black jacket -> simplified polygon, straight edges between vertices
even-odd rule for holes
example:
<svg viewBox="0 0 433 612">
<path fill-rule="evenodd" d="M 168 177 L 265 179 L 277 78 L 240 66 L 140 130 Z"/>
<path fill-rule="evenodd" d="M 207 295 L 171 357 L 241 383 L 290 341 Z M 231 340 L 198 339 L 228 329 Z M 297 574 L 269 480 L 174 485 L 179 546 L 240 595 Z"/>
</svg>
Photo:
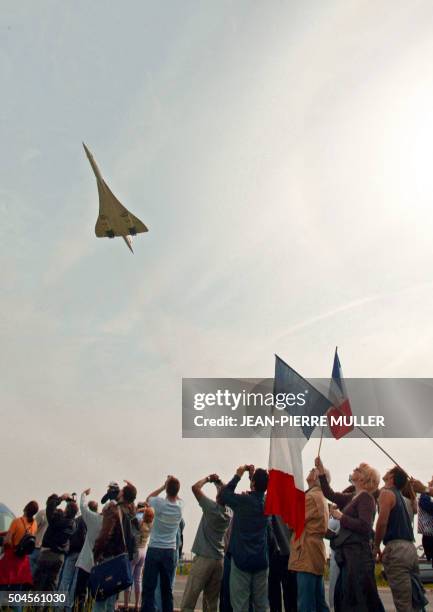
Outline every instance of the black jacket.
<svg viewBox="0 0 433 612">
<path fill-rule="evenodd" d="M 48 548 L 54 552 L 61 553 L 67 553 L 69 549 L 69 542 L 71 537 L 75 531 L 76 527 L 76 520 L 71 518 L 66 518 L 63 511 L 57 508 L 61 502 L 61 498 L 56 495 L 52 495 L 47 499 L 46 513 L 48 524 L 42 543 L 42 548 Z"/>
<path fill-rule="evenodd" d="M 289 557 L 290 555 L 290 543 L 292 532 L 279 516 L 274 515 L 271 517 L 270 542 L 269 548 L 271 556 L 277 554 L 277 555 Z"/>
<path fill-rule="evenodd" d="M 86 525 L 82 516 L 79 516 L 76 520 L 76 528 L 70 539 L 69 548 L 69 554 L 82 552 L 81 551 L 83 547 L 86 535 L 87 529 Z"/>
</svg>

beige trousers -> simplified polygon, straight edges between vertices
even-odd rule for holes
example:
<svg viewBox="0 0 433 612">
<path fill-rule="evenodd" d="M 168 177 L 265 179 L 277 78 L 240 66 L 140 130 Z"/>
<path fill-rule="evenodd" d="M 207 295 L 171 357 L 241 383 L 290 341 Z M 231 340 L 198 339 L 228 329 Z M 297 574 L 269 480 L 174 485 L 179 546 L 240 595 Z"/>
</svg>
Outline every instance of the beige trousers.
<svg viewBox="0 0 433 612">
<path fill-rule="evenodd" d="M 181 612 L 189 612 L 194 610 L 200 593 L 203 592 L 203 612 L 217 612 L 218 608 L 218 602 L 223 572 L 223 559 L 216 560 L 200 556 L 196 556 L 193 562 L 187 581 L 181 605 Z"/>
<path fill-rule="evenodd" d="M 385 547 L 382 560 L 387 579 L 391 590 L 395 607 L 398 612 L 413 612 L 412 601 L 412 595 L 411 574 L 415 573 L 419 573 L 417 553 L 414 543 L 406 540 L 391 540 Z"/>
</svg>

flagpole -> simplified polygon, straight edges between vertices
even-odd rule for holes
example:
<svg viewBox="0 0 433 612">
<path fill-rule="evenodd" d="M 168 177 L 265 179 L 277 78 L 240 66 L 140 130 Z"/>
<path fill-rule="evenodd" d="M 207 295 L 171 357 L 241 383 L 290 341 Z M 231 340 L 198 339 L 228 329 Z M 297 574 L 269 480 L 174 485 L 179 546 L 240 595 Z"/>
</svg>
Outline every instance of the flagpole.
<svg viewBox="0 0 433 612">
<path fill-rule="evenodd" d="M 386 452 L 382 446 L 378 443 L 360 426 L 356 426 L 357 429 L 363 433 L 363 435 L 373 442 L 394 464 L 405 472 L 394 458 Z M 329 399 L 309 383 L 309 381 L 303 377 L 276 354 L 275 353 L 275 357 L 281 361 L 285 366 L 291 370 L 312 388 L 320 395 L 329 402 Z M 323 437 L 323 426 L 322 428 L 318 454 L 320 455 L 321 448 Z M 342 413 L 340 406 L 333 406 Z M 274 394 L 275 392 L 275 377 L 274 379 Z M 338 350 L 338 346 L 336 346 L 336 354 Z"/>
<path fill-rule="evenodd" d="M 371 441 L 392 461 L 395 465 L 401 469 L 403 469 L 395 459 L 385 451 L 383 447 L 372 438 L 362 427 L 358 426 L 357 425 L 357 429 L 360 431 Z"/>
<path fill-rule="evenodd" d="M 358 426 L 356 426 L 357 429 L 362 432 L 362 434 L 366 437 L 378 447 L 395 465 L 401 469 L 403 469 L 393 457 L 386 452 L 384 448 L 371 437 L 362 427 Z M 334 362 L 338 352 L 338 346 L 336 346 L 335 351 Z M 320 440 L 319 453 L 319 457 L 320 455 L 320 450 L 321 442 Z M 335 407 L 338 409 L 339 411 L 339 407 Z M 323 434 L 323 429 L 322 431 L 322 436 Z M 342 414 L 341 409 L 340 412 Z"/>
<path fill-rule="evenodd" d="M 320 440 L 319 444 L 318 455 L 320 458 L 320 453 L 322 444 L 324 429 L 324 428 L 322 425 L 321 432 Z"/>
</svg>

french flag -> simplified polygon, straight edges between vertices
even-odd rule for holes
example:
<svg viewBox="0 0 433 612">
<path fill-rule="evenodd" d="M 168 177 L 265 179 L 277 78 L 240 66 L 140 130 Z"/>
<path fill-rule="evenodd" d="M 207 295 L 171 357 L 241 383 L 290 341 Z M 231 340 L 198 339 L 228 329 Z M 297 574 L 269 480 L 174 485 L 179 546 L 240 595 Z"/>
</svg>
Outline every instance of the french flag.
<svg viewBox="0 0 433 612">
<path fill-rule="evenodd" d="M 299 428 L 297 437 L 282 437 L 281 427 L 276 426 L 272 429 L 270 443 L 269 472 L 269 479 L 264 512 L 268 515 L 278 515 L 295 533 L 296 539 L 302 534 L 305 523 L 305 504 L 304 477 L 302 461 L 302 451 L 315 428 L 308 425 Z M 274 402 L 278 397 L 302 394 L 306 400 L 304 404 L 287 401 L 283 410 L 292 415 L 322 416 L 327 413 L 332 405 L 330 401 L 281 359 L 276 355 L 274 386 Z"/>
<path fill-rule="evenodd" d="M 336 418 L 341 417 L 352 417 L 352 411 L 347 391 L 337 350 L 336 347 L 329 393 L 329 398 L 334 406 L 327 412 L 329 428 L 335 439 L 340 439 L 354 429 L 353 425 L 345 425 L 344 422 L 340 425 L 337 423 L 331 423 L 331 416 Z"/>
</svg>

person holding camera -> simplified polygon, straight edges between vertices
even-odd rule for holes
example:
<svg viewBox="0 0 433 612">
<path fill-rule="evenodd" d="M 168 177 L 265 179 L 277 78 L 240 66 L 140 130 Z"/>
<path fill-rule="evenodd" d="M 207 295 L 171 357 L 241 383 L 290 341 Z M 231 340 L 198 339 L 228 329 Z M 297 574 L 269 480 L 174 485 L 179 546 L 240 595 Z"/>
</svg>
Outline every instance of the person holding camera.
<svg viewBox="0 0 433 612">
<path fill-rule="evenodd" d="M 76 524 L 75 517 L 78 511 L 78 505 L 70 494 L 64 494 L 60 496 L 53 494 L 47 499 L 46 508 L 46 515 L 48 526 L 43 538 L 41 549 L 34 578 L 34 586 L 36 591 L 52 591 L 56 590 L 60 572 L 64 562 L 65 554 L 68 552 L 70 539 L 76 528 Z M 66 506 L 64 510 L 58 507 L 62 502 L 66 502 Z"/>
<path fill-rule="evenodd" d="M 76 519 L 76 529 L 70 539 L 68 552 L 66 553 L 60 577 L 58 591 L 68 593 L 69 603 L 68 607 L 72 609 L 74 600 L 77 578 L 78 570 L 76 564 L 82 549 L 85 541 L 87 528 L 82 515 Z M 90 504 L 94 504 L 97 502 L 90 502 Z"/>
<path fill-rule="evenodd" d="M 224 537 L 231 518 L 229 510 L 222 504 L 207 497 L 202 490 L 205 484 L 214 483 L 217 489 L 217 494 L 221 490 L 222 482 L 217 474 L 211 474 L 195 483 L 192 487 L 192 491 L 202 510 L 202 515 L 191 551 L 196 555 L 191 568 L 186 585 L 181 605 L 181 612 L 189 612 L 194 610 L 200 593 L 203 592 L 203 607 L 210 612 L 216 612 L 218 607 L 218 600 L 223 572 L 224 544 Z"/>
<path fill-rule="evenodd" d="M 155 592 L 159 576 L 160 582 L 163 612 L 173 612 L 173 594 L 172 583 L 176 568 L 176 538 L 180 523 L 182 519 L 183 503 L 178 496 L 180 485 L 179 480 L 173 476 L 168 476 L 166 482 L 148 496 L 146 501 L 155 512 L 153 526 L 150 537 L 149 545 L 145 560 L 142 588 L 142 612 L 154 612 L 155 606 Z M 164 490 L 166 494 L 166 498 L 158 497 Z"/>
<path fill-rule="evenodd" d="M 229 483 L 222 488 L 219 497 L 220 503 L 229 506 L 233 511 L 232 530 L 230 539 L 229 550 L 231 557 L 230 582 L 230 594 L 231 602 L 234 612 L 240 612 L 249 609 L 250 601 L 256 612 L 261 612 L 268 609 L 268 568 L 269 564 L 268 541 L 269 518 L 264 514 L 265 493 L 268 485 L 268 472 L 262 468 L 255 469 L 253 465 L 245 465 L 238 468 L 235 475 Z M 246 494 L 236 494 L 235 489 L 245 472 L 249 473 L 251 484 L 251 490 Z"/>
<path fill-rule="evenodd" d="M 145 502 L 139 502 L 137 505 L 137 513 L 132 522 L 134 526 L 134 533 L 136 540 L 136 551 L 131 562 L 131 571 L 135 595 L 135 612 L 138 612 L 141 606 L 142 577 L 147 546 L 153 524 L 154 516 L 154 510 Z M 132 587 L 124 592 L 124 609 L 128 610 L 131 591 Z"/>
<path fill-rule="evenodd" d="M 100 531 L 96 538 L 93 550 L 95 564 L 99 564 L 109 559 L 127 552 L 130 562 L 132 560 L 136 551 L 136 543 L 132 527 L 132 522 L 136 513 L 135 501 L 137 494 L 137 488 L 130 482 L 125 479 L 125 484 L 118 494 L 117 501 L 110 501 L 104 508 L 102 514 L 102 523 Z M 92 609 L 93 612 L 110 612 L 114 611 L 117 597 L 117 592 L 103 599 L 94 601 Z M 89 577 L 90 583 L 93 578 Z"/>
</svg>

